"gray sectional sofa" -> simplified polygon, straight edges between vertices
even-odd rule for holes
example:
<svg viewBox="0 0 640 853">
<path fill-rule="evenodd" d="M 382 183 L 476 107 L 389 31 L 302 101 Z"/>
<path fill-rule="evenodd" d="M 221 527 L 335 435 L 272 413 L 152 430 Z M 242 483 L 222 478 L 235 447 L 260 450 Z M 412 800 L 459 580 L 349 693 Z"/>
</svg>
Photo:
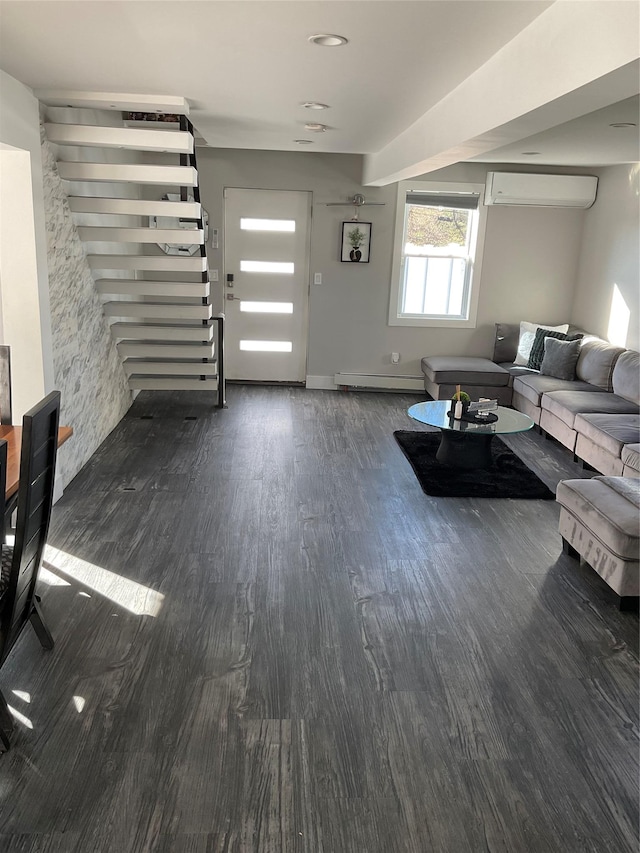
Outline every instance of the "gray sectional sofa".
<svg viewBox="0 0 640 853">
<path fill-rule="evenodd" d="M 579 458 L 604 475 L 640 477 L 640 354 L 611 344 L 606 341 L 570 326 L 568 334 L 583 333 L 574 380 L 559 379 L 515 363 L 519 330 L 519 324 L 497 324 L 493 359 L 443 356 L 428 356 L 422 359 L 425 389 L 434 399 L 449 399 L 459 382 L 474 400 L 481 396 L 497 399 L 500 405 L 510 405 L 530 416 L 542 431 L 554 437 Z"/>
<path fill-rule="evenodd" d="M 559 530 L 566 553 L 583 558 L 620 597 L 620 606 L 637 608 L 640 591 L 640 563 L 638 558 L 640 529 L 640 354 L 611 344 L 597 337 L 569 326 L 567 335 L 583 334 L 580 343 L 574 343 L 575 378 L 563 379 L 516 363 L 520 324 L 497 324 L 493 359 L 435 356 L 421 359 L 426 391 L 435 399 L 450 399 L 458 382 L 473 400 L 481 396 L 497 399 L 501 405 L 510 405 L 530 416 L 542 432 L 555 438 L 574 454 L 574 458 L 588 464 L 602 475 L 587 479 L 566 480 L 559 483 L 556 497 L 560 507 Z M 553 349 L 546 338 L 543 349 Z"/>
</svg>

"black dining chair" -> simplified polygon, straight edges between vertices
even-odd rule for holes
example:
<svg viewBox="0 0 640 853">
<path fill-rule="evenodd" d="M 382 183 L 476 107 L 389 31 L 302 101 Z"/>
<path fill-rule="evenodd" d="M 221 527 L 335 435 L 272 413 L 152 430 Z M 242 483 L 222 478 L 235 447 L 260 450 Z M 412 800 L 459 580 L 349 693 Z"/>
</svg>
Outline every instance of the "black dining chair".
<svg viewBox="0 0 640 853">
<path fill-rule="evenodd" d="M 30 621 L 42 646 L 46 649 L 53 649 L 53 639 L 44 621 L 35 590 L 37 578 L 48 533 L 53 499 L 60 406 L 60 392 L 55 390 L 24 415 L 21 452 L 15 541 L 13 546 L 2 545 L 2 581 L 0 585 L 0 668 L 15 644 L 24 626 Z M 0 740 L 5 749 L 9 749 L 9 737 L 13 728 L 13 723 L 5 700 L 0 691 Z"/>
<path fill-rule="evenodd" d="M 10 347 L 2 345 L 0 348 L 0 424 L 5 425 L 12 425 L 12 406 L 11 381 Z"/>
<path fill-rule="evenodd" d="M 0 691 L 0 740 L 5 749 L 9 749 L 9 743 L 5 730 L 7 726 L 12 726 L 12 721 L 4 698 Z M 0 443 L 0 496 L 6 492 L 7 458 L 7 442 L 3 439 Z M 2 601 L 4 590 L 8 587 L 9 579 L 9 572 L 5 571 L 0 561 L 0 607 Z M 4 529 L 5 517 L 3 513 L 0 513 L 0 544 L 4 542 Z"/>
</svg>

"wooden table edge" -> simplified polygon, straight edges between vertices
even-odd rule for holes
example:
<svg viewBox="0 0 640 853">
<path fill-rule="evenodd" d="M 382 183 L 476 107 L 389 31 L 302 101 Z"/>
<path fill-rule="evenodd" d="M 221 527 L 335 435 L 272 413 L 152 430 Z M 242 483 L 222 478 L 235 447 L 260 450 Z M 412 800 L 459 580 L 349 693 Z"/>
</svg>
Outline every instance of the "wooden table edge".
<svg viewBox="0 0 640 853">
<path fill-rule="evenodd" d="M 5 495 L 5 502 L 12 498 L 18 490 L 19 484 L 20 458 L 22 430 L 22 426 L 0 426 L 0 440 L 7 440 L 8 445 L 7 473 Z M 58 430 L 58 448 L 73 436 L 73 428 L 69 426 L 60 426 Z"/>
</svg>

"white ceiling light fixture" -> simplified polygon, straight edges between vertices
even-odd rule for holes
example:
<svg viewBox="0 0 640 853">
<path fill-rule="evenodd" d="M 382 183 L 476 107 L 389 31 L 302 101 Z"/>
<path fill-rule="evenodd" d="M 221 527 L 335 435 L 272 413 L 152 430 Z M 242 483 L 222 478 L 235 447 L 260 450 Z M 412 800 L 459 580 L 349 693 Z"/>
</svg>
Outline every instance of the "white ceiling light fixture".
<svg viewBox="0 0 640 853">
<path fill-rule="evenodd" d="M 632 122 L 614 122 L 616 123 L 611 123 L 609 126 L 613 128 L 623 128 L 636 127 L 637 125 L 636 123 Z"/>
<path fill-rule="evenodd" d="M 323 124 L 319 123 L 306 123 L 304 126 L 305 130 L 316 133 L 322 133 L 327 130 L 327 126 Z"/>
<path fill-rule="evenodd" d="M 313 102 L 307 101 L 300 104 L 303 108 L 314 110 L 323 110 L 331 108 L 326 104 L 318 102 Z"/>
<path fill-rule="evenodd" d="M 319 46 L 334 47 L 344 45 L 348 43 L 348 39 L 342 36 L 334 34 L 316 34 L 308 37 L 308 41 Z"/>
</svg>

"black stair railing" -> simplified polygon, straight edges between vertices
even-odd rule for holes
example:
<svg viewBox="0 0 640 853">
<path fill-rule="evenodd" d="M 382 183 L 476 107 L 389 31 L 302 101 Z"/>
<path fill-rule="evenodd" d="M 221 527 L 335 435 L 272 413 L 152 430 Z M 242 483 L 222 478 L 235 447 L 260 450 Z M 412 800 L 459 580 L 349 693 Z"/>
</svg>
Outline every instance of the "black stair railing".
<svg viewBox="0 0 640 853">
<path fill-rule="evenodd" d="M 224 363 L 224 349 L 225 315 L 221 313 L 212 318 L 216 325 L 217 330 L 216 341 L 216 348 L 218 381 L 217 408 L 226 408 L 226 385 Z M 193 150 L 191 154 L 180 154 L 180 164 L 184 166 L 190 166 L 197 171 L 197 163 L 195 149 L 195 134 L 193 125 L 186 115 L 180 115 L 180 130 L 189 132 L 194 139 Z M 200 256 L 207 258 L 204 220 L 201 206 L 201 217 L 197 220 L 199 229 L 203 232 L 203 241 L 200 247 Z M 199 184 L 192 188 L 194 201 L 201 203 Z M 181 187 L 181 200 L 188 201 L 188 187 Z M 209 282 L 209 273 L 207 264 L 207 271 L 201 273 L 201 282 Z M 209 304 L 204 296 L 201 301 L 203 305 Z M 209 321 L 204 320 L 203 324 L 208 325 Z M 206 380 L 206 376 L 202 375 L 201 380 Z"/>
</svg>

